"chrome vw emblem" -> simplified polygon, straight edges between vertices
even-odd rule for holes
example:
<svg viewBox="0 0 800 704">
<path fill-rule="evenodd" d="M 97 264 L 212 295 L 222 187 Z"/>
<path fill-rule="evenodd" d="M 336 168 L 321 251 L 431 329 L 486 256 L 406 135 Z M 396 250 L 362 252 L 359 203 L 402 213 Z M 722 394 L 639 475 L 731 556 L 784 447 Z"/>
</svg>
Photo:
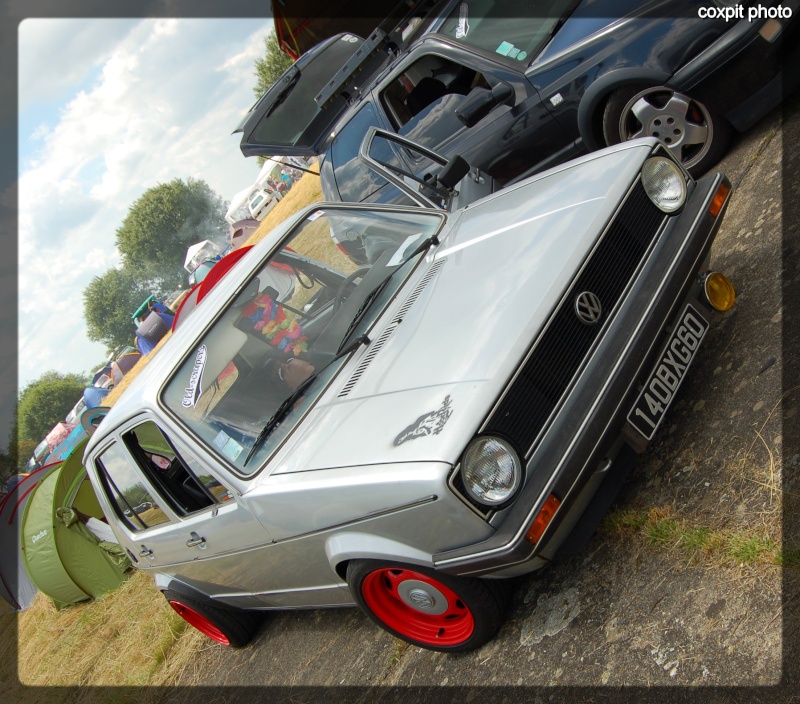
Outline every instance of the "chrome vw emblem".
<svg viewBox="0 0 800 704">
<path fill-rule="evenodd" d="M 575 311 L 579 319 L 584 323 L 590 325 L 596 324 L 600 319 L 602 312 L 602 307 L 599 298 L 592 292 L 586 291 L 577 296 L 575 303 Z"/>
<path fill-rule="evenodd" d="M 413 604 L 419 608 L 428 609 L 432 608 L 434 606 L 435 602 L 431 595 L 420 589 L 414 589 L 409 592 L 408 597 Z"/>
</svg>

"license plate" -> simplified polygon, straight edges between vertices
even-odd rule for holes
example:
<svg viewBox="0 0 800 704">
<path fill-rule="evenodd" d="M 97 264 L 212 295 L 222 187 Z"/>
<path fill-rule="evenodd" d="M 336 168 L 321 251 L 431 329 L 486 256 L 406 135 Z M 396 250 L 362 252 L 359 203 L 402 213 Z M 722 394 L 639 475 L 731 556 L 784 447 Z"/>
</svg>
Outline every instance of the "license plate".
<svg viewBox="0 0 800 704">
<path fill-rule="evenodd" d="M 660 358 L 628 416 L 628 421 L 635 430 L 648 440 L 652 438 L 670 405 L 703 338 L 708 329 L 709 324 L 697 309 L 689 303 L 680 316 L 671 336 L 663 350 Z"/>
</svg>

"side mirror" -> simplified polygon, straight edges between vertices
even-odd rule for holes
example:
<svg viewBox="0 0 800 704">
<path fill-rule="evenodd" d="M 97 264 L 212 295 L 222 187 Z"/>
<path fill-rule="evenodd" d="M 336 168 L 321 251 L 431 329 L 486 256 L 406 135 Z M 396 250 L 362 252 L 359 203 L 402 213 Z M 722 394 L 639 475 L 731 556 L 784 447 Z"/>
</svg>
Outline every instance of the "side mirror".
<svg viewBox="0 0 800 704">
<path fill-rule="evenodd" d="M 501 82 L 491 89 L 476 86 L 466 97 L 456 111 L 457 118 L 467 127 L 472 127 L 498 106 L 509 102 L 514 96 L 513 88 L 506 83 Z"/>
<path fill-rule="evenodd" d="M 470 169 L 468 162 L 459 155 L 456 155 L 450 159 L 437 176 L 437 182 L 446 189 L 450 191 L 466 176 Z"/>
</svg>

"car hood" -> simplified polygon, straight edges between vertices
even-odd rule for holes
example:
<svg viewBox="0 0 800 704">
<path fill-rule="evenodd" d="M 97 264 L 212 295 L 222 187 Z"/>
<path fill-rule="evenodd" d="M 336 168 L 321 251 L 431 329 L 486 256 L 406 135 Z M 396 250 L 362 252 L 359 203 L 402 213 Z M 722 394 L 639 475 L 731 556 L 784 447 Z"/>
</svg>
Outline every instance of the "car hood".
<svg viewBox="0 0 800 704">
<path fill-rule="evenodd" d="M 485 417 L 562 296 L 638 172 L 652 145 L 641 146 L 625 146 L 600 156 L 594 155 L 534 178 L 482 200 L 454 214 L 443 231 L 441 244 L 429 253 L 369 333 L 371 343 L 359 349 L 338 374 L 326 393 L 272 461 L 273 474 L 339 466 L 427 460 L 454 463 Z M 642 159 L 630 158 L 632 149 L 638 149 Z"/>
<path fill-rule="evenodd" d="M 576 44 L 613 24 L 617 24 L 632 15 L 640 15 L 648 11 L 659 17 L 658 8 L 667 4 L 661 0 L 653 0 L 649 2 L 641 2 L 641 0 L 593 0 L 579 3 L 560 28 L 537 60 L 541 62 Z M 662 13 L 666 12 L 669 17 L 669 9 L 661 9 Z"/>
</svg>

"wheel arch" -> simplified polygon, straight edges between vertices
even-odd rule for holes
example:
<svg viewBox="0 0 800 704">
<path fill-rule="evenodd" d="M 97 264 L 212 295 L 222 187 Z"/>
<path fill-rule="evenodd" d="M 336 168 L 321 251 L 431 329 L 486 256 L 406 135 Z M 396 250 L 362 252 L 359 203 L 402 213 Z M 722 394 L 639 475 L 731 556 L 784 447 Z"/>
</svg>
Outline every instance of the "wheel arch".
<svg viewBox="0 0 800 704">
<path fill-rule="evenodd" d="M 387 561 L 396 561 L 402 563 L 434 568 L 433 559 L 431 554 L 406 544 L 381 536 L 355 532 L 339 533 L 330 537 L 325 545 L 326 555 L 332 570 L 344 581 L 346 577 L 348 562 L 359 559 L 365 559 Z"/>
<path fill-rule="evenodd" d="M 587 151 L 593 151 L 605 146 L 602 136 L 597 132 L 598 118 L 602 119 L 602 109 L 608 97 L 616 90 L 624 86 L 637 83 L 668 86 L 671 75 L 663 70 L 640 68 L 617 69 L 606 73 L 591 83 L 583 95 L 578 108 L 577 122 L 580 134 Z"/>
</svg>

